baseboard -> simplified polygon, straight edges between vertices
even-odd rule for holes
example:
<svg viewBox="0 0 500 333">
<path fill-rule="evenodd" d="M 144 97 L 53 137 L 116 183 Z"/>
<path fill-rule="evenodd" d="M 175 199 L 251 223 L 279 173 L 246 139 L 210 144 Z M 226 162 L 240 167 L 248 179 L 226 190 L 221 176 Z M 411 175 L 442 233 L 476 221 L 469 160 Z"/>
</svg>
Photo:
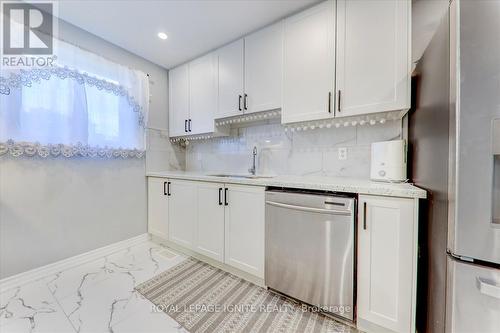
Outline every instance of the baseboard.
<svg viewBox="0 0 500 333">
<path fill-rule="evenodd" d="M 150 236 L 146 233 L 121 241 L 84 253 L 65 259 L 40 267 L 28 271 L 4 278 L 0 280 L 0 293 L 13 288 L 39 279 L 76 266 L 95 260 L 144 242 L 150 239 Z"/>
<path fill-rule="evenodd" d="M 152 234 L 152 241 L 156 242 L 171 248 L 186 255 L 190 256 L 207 263 L 213 266 L 228 272 L 250 282 L 262 287 L 266 287 L 263 279 L 228 265 L 217 261 L 204 255 L 198 253 L 192 250 L 186 248 L 175 243 L 165 239 Z"/>
</svg>

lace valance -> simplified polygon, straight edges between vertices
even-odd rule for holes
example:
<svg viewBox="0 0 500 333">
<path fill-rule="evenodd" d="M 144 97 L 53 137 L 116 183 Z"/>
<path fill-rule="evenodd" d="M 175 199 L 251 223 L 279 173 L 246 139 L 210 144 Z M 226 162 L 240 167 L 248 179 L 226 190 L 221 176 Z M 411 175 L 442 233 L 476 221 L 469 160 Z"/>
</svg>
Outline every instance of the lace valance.
<svg viewBox="0 0 500 333">
<path fill-rule="evenodd" d="M 67 158 L 78 157 L 103 158 L 143 158 L 145 154 L 144 150 L 101 147 L 92 147 L 79 143 L 75 145 L 52 144 L 42 145 L 38 143 L 20 142 L 15 142 L 10 140 L 6 142 L 0 142 L 0 156 L 7 155 L 14 157 L 32 157 L 36 156 L 41 158 L 56 157 L 63 157 Z"/>
</svg>

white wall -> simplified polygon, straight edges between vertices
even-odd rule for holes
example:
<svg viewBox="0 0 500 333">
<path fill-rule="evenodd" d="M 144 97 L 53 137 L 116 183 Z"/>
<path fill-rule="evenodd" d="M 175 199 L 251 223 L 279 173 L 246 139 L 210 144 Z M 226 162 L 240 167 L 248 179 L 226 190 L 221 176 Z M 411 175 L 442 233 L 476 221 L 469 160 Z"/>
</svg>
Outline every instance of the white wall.
<svg viewBox="0 0 500 333">
<path fill-rule="evenodd" d="M 145 169 L 166 169 L 169 165 L 174 169 L 184 166 L 184 156 L 175 150 L 159 131 L 148 131 L 148 138 L 154 137 L 149 145 L 146 159 L 109 160 L 76 158 L 70 159 L 59 158 L 51 159 L 0 157 L 0 279 L 147 232 Z M 62 39 L 114 61 L 151 74 L 150 127 L 168 129 L 168 79 L 166 70 L 82 30 L 61 21 L 58 32 Z"/>
<path fill-rule="evenodd" d="M 233 129 L 230 138 L 216 138 L 211 140 L 199 142 L 190 142 L 186 150 L 186 167 L 187 171 L 247 173 L 252 161 L 251 153 L 254 146 L 258 147 L 257 172 L 264 174 L 307 175 L 316 175 L 369 178 L 371 147 L 372 142 L 391 140 L 400 137 L 402 132 L 401 121 L 391 121 L 384 124 L 369 125 L 352 127 L 328 128 L 296 132 L 285 132 L 284 127 L 277 123 L 270 123 L 257 126 L 245 127 Z M 338 160 L 338 150 L 341 146 L 347 148 L 347 160 Z"/>
</svg>

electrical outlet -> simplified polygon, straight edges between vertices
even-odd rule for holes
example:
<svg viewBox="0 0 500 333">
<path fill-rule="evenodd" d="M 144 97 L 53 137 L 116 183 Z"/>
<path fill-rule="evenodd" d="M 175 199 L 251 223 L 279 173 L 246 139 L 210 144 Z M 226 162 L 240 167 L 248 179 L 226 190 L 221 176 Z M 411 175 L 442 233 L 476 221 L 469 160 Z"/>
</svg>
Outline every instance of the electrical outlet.
<svg viewBox="0 0 500 333">
<path fill-rule="evenodd" d="M 338 149 L 338 159 L 341 160 L 347 160 L 347 148 L 345 147 L 343 147 Z"/>
</svg>

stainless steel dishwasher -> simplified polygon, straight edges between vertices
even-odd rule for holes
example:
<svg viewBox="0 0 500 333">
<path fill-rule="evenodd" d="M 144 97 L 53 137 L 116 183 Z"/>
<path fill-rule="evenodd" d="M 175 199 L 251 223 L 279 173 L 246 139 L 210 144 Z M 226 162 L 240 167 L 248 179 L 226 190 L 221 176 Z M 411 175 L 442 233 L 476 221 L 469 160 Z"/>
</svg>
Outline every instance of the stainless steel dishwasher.
<svg viewBox="0 0 500 333">
<path fill-rule="evenodd" d="M 301 192 L 284 190 L 267 190 L 266 195 L 266 229 L 265 284 L 271 289 L 352 321 L 354 317 L 354 254 L 355 198 L 345 197 L 324 193 Z"/>
</svg>

